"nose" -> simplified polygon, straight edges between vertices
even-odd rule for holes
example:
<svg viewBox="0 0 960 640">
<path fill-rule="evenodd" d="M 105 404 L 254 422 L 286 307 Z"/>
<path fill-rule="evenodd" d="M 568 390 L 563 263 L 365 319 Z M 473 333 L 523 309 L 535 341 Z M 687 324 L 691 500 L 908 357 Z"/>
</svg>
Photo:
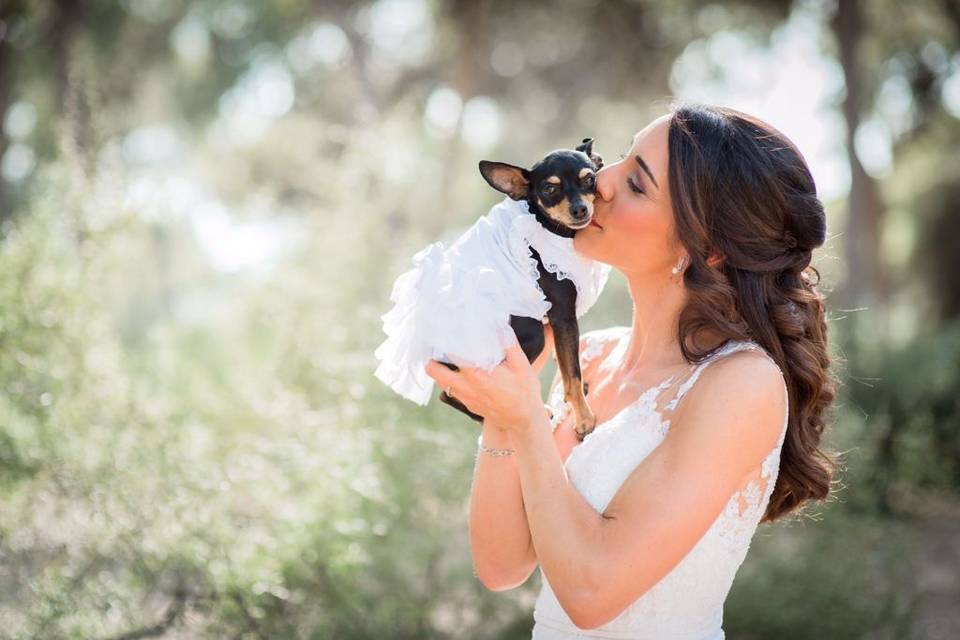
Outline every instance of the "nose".
<svg viewBox="0 0 960 640">
<path fill-rule="evenodd" d="M 605 201 L 610 201 L 613 196 L 613 180 L 612 165 L 608 165 L 600 169 L 596 174 L 596 195 Z"/>
<path fill-rule="evenodd" d="M 574 204 L 571 208 L 571 215 L 576 219 L 583 219 L 587 217 L 588 213 L 587 207 L 585 203 L 579 202 L 581 203 Z"/>
</svg>

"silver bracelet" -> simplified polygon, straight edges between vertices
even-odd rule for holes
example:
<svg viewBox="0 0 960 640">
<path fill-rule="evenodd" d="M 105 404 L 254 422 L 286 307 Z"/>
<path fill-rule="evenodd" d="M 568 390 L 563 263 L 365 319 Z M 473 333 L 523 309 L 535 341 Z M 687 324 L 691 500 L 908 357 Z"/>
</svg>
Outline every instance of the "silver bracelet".
<svg viewBox="0 0 960 640">
<path fill-rule="evenodd" d="M 479 450 L 492 456 L 505 456 L 514 454 L 516 450 L 510 449 L 486 448 L 482 443 L 483 434 L 481 433 L 478 438 L 477 442 Z"/>
</svg>

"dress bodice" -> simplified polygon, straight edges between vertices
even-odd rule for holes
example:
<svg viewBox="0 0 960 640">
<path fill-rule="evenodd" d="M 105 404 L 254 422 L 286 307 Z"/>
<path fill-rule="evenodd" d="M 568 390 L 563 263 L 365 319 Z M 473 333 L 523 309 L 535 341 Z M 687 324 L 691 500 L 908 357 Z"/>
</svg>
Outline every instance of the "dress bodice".
<svg viewBox="0 0 960 640">
<path fill-rule="evenodd" d="M 780 438 L 755 473 L 730 498 L 727 505 L 696 545 L 666 576 L 610 622 L 588 631 L 576 627 L 561 607 L 541 569 L 542 586 L 534 608 L 533 640 L 565 640 L 591 637 L 649 640 L 667 638 L 674 640 L 723 640 L 723 605 L 737 571 L 745 557 L 757 525 L 764 514 L 778 474 L 780 454 L 790 411 L 786 406 Z M 770 357 L 761 346 L 751 341 L 729 341 L 685 374 L 673 376 L 648 389 L 635 400 L 600 425 L 571 451 L 564 464 L 570 481 L 598 513 L 603 513 L 627 477 L 665 439 L 673 410 L 709 364 L 733 352 L 751 348 Z M 615 327 L 583 334 L 580 357 L 584 369 L 593 359 L 626 349 L 630 327 Z M 552 422 L 554 430 L 570 413 L 570 405 L 564 401 L 562 385 L 557 385 L 547 402 L 554 414 Z M 784 397 L 789 397 L 784 383 Z"/>
</svg>

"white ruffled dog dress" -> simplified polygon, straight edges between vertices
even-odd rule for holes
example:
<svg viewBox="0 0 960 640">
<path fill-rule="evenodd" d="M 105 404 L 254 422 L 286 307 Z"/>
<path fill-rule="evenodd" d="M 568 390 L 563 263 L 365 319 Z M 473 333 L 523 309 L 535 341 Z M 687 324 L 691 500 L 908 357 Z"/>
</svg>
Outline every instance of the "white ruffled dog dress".
<svg viewBox="0 0 960 640">
<path fill-rule="evenodd" d="M 506 197 L 446 249 L 441 241 L 430 245 L 413 256 L 414 267 L 396 278 L 390 297 L 395 306 L 382 316 L 384 333 L 389 337 L 374 351 L 379 363 L 374 375 L 402 396 L 421 405 L 428 404 L 434 384 L 423 368 L 432 359 L 448 362 L 453 358 L 489 372 L 504 360 L 512 329 L 509 324 L 511 314 L 543 320 L 551 306 L 537 283 L 539 275 L 536 259 L 531 255 L 530 246 L 537 251 L 546 270 L 560 278 L 571 280 L 577 288 L 576 317 L 580 317 L 592 307 L 606 283 L 611 266 L 585 258 L 574 251 L 573 239 L 560 236 L 543 227 L 529 210 L 527 202 Z"/>
</svg>

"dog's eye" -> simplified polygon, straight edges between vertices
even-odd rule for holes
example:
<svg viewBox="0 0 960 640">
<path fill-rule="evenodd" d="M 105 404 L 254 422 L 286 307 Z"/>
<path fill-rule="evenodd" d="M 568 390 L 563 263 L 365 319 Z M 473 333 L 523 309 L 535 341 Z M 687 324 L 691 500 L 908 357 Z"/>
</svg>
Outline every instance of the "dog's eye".
<svg viewBox="0 0 960 640">
<path fill-rule="evenodd" d="M 545 195 L 552 195 L 556 193 L 557 189 L 556 185 L 551 184 L 547 184 L 541 189 Z"/>
<path fill-rule="evenodd" d="M 585 185 L 588 189 L 594 185 L 595 181 L 595 176 L 591 174 L 591 175 L 586 176 L 583 181 L 584 187 Z"/>
</svg>

